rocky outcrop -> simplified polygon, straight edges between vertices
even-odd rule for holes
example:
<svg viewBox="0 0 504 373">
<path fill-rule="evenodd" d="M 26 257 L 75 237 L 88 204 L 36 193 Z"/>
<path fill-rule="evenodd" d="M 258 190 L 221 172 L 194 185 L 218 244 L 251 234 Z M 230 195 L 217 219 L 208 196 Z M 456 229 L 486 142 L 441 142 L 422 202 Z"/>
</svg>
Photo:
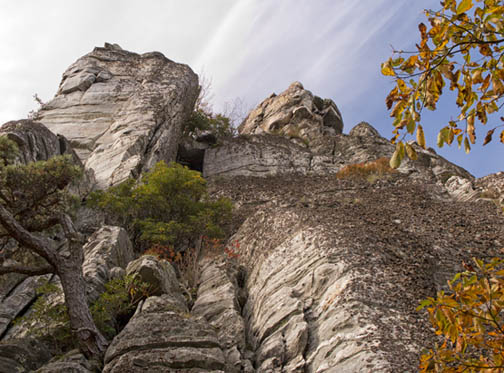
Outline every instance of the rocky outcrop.
<svg viewBox="0 0 504 373">
<path fill-rule="evenodd" d="M 200 285 L 198 289 L 197 299 L 191 311 L 193 315 L 202 317 L 216 330 L 224 355 L 226 364 L 225 373 L 250 373 L 255 372 L 251 359 L 253 355 L 252 351 L 248 349 L 245 323 L 242 317 L 242 308 L 246 300 L 246 292 L 244 288 L 246 274 L 244 270 L 229 262 L 218 257 L 206 258 L 200 262 Z"/>
<path fill-rule="evenodd" d="M 103 372 L 108 373 L 137 372 L 193 372 L 224 372 L 225 362 L 220 342 L 214 329 L 207 323 L 197 319 L 189 314 L 186 306 L 170 295 L 149 297 L 140 307 L 135 315 L 124 329 L 113 341 L 105 354 L 105 366 Z"/>
<path fill-rule="evenodd" d="M 17 161 L 26 164 L 31 162 L 47 160 L 55 156 L 66 155 L 71 156 L 75 164 L 83 168 L 83 164 L 66 138 L 61 135 L 56 135 L 41 123 L 31 120 L 19 120 L 5 123 L 0 128 L 0 136 L 5 136 L 16 143 L 19 149 L 19 153 Z M 92 171 L 85 171 L 81 179 L 70 187 L 71 192 L 82 196 L 86 195 L 94 186 L 94 175 Z"/>
<path fill-rule="evenodd" d="M 150 286 L 151 292 L 154 295 L 168 294 L 180 303 L 185 303 L 181 294 L 181 290 L 177 278 L 175 271 L 168 261 L 164 260 L 159 260 L 154 256 L 148 255 L 144 255 L 139 258 L 129 263 L 126 269 L 126 274 L 132 276 L 138 276 L 142 282 L 146 283 Z"/>
<path fill-rule="evenodd" d="M 86 359 L 84 355 L 77 350 L 72 350 L 62 356 L 59 356 L 53 359 L 47 364 L 41 368 L 36 371 L 36 373 L 66 373 L 70 372 L 75 373 L 96 373 L 101 371 L 99 363 L 95 361 L 91 361 Z"/>
<path fill-rule="evenodd" d="M 178 160 L 205 173 L 212 198 L 228 196 L 236 205 L 232 224 L 234 255 L 205 255 L 199 262 L 200 276 L 195 303 L 189 308 L 172 264 L 148 255 L 136 259 L 125 230 L 105 225 L 90 209 L 80 209 L 77 227 L 88 234 L 98 227 L 84 247 L 85 259 L 83 266 L 90 300 L 98 298 L 108 280 L 128 274 L 148 283 L 153 295 L 141 302 L 124 329 L 113 339 L 105 355 L 103 372 L 271 372 L 416 372 L 420 351 L 437 341 L 424 314 L 415 311 L 419 301 L 446 287 L 446 281 L 461 269 L 462 260 L 496 255 L 504 244 L 504 216 L 494 213 L 503 205 L 504 179 L 502 173 L 476 180 L 468 172 L 437 155 L 432 149 L 424 150 L 413 143 L 419 156 L 417 161 L 404 160 L 398 172 L 372 180 L 333 176 L 343 167 L 391 156 L 395 148 L 365 121 L 343 134 L 343 120 L 334 102 L 313 95 L 296 82 L 278 96 L 272 95 L 252 111 L 240 127 L 240 137 L 224 140 L 199 136 L 180 142 L 181 124 L 192 109 L 197 91 L 197 78 L 187 66 L 176 64 L 158 53 L 136 54 L 108 44 L 79 59 L 65 73 L 56 97 L 37 114 L 51 129 L 68 137 L 56 136 L 39 123 L 31 121 L 10 122 L 0 129 L 20 145 L 22 163 L 69 153 L 78 161 L 70 146 L 74 146 L 88 169 L 96 171 L 100 189 L 118 183 L 130 175 L 138 176 L 159 160 L 174 160 L 178 145 Z M 31 329 L 25 325 L 11 327 L 13 318 L 28 312 L 35 297 L 36 279 L 17 275 L 0 286 L 0 371 L 91 372 L 101 369 L 75 350 L 53 360 L 39 338 L 34 342 L 23 338 Z M 60 294 L 53 302 L 64 302 Z"/>
<path fill-rule="evenodd" d="M 207 149 L 205 153 L 203 173 L 205 177 L 268 176 L 291 174 L 316 175 L 334 174 L 347 165 L 372 161 L 384 157 L 391 157 L 394 151 L 394 146 L 389 141 L 378 134 L 377 130 L 367 123 L 363 122 L 353 128 L 348 135 L 342 134 L 314 138 L 306 147 L 293 142 L 286 137 L 266 134 L 256 135 L 242 135 L 232 139 L 224 141 L 221 145 Z M 450 176 L 458 176 L 472 181 L 474 177 L 462 168 L 457 166 L 430 150 L 425 150 L 413 144 L 419 156 L 417 161 L 404 160 L 399 171 L 415 179 L 445 182 Z"/>
<path fill-rule="evenodd" d="M 94 170 L 98 186 L 102 188 L 119 183 L 131 176 L 138 176 L 140 172 L 147 169 L 160 160 L 174 161 L 183 123 L 192 111 L 198 92 L 198 78 L 188 66 L 175 63 L 157 52 L 138 54 L 126 51 L 117 46 L 107 44 L 102 48 L 97 47 L 90 53 L 80 58 L 65 71 L 57 94 L 51 101 L 44 105 L 37 115 L 41 122 L 55 133 L 64 135 L 70 142 L 88 169 Z"/>
<path fill-rule="evenodd" d="M 0 342 L 0 373 L 10 373 L 14 372 L 25 373 L 32 372 L 41 366 L 51 358 L 51 354 L 40 341 L 33 339 L 26 338 L 22 339 L 5 341 Z"/>
<path fill-rule="evenodd" d="M 462 269 L 461 263 L 471 257 L 495 255 L 503 244 L 503 217 L 489 212 L 487 202 L 464 203 L 446 199 L 443 188 L 435 183 L 417 183 L 400 173 L 388 178 L 380 179 L 371 184 L 366 181 L 337 179 L 330 176 L 285 175 L 265 178 L 234 177 L 232 183 L 225 179 L 213 180 L 212 190 L 219 195 L 227 195 L 235 201 L 238 231 L 232 239 L 239 240 L 238 259 L 247 271 L 245 287 L 248 295 L 243 311 L 248 346 L 253 353 L 252 361 L 257 372 L 416 372 L 420 350 L 434 344 L 426 315 L 415 311 L 419 301 L 446 287 L 446 280 Z"/>
<path fill-rule="evenodd" d="M 342 116 L 335 103 L 329 99 L 324 100 L 305 89 L 301 83 L 295 81 L 285 91 L 278 95 L 273 94 L 254 109 L 246 118 L 239 128 L 240 134 L 259 134 L 264 133 L 284 136 L 303 143 L 325 135 L 342 134 L 343 126 Z"/>
<path fill-rule="evenodd" d="M 82 164 L 64 136 L 54 134 L 45 126 L 41 123 L 30 120 L 19 120 L 17 121 L 11 121 L 4 124 L 0 128 L 0 136 L 4 135 L 17 144 L 19 151 L 19 156 L 18 161 L 25 164 L 32 162 L 43 160 L 47 160 L 53 157 L 61 155 L 68 154 L 73 157 L 76 162 Z"/>
<path fill-rule="evenodd" d="M 88 241 L 83 247 L 84 256 L 83 273 L 88 286 L 87 293 L 90 301 L 97 299 L 101 293 L 105 292 L 105 285 L 111 278 L 111 272 L 113 268 L 126 268 L 128 264 L 134 259 L 133 247 L 127 233 L 123 228 L 114 226 L 104 226 L 93 234 Z"/>
</svg>

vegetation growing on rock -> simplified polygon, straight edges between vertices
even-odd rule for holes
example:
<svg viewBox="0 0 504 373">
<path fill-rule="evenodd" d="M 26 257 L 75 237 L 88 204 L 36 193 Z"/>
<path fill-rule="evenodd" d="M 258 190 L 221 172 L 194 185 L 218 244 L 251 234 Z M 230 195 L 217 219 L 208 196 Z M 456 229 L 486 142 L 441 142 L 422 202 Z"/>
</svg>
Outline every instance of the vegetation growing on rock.
<svg viewBox="0 0 504 373">
<path fill-rule="evenodd" d="M 190 118 L 184 123 L 184 134 L 187 136 L 191 136 L 197 133 L 197 132 L 208 131 L 217 138 L 223 138 L 235 136 L 236 130 L 232 125 L 230 118 L 227 117 L 221 114 L 215 114 L 207 112 L 202 109 L 196 109 L 191 114 Z"/>
<path fill-rule="evenodd" d="M 99 355 L 104 352 L 107 342 L 94 324 L 86 301 L 85 284 L 82 272 L 83 254 L 82 248 L 83 240 L 81 234 L 77 232 L 69 215 L 69 196 L 66 187 L 79 177 L 81 171 L 68 156 L 58 156 L 45 161 L 40 161 L 23 164 L 14 163 L 17 145 L 5 137 L 0 137 L 0 231 L 0 236 L 2 247 L 2 264 L 0 274 L 13 273 L 20 273 L 32 276 L 53 273 L 59 275 L 68 308 L 71 328 L 83 353 L 87 356 Z M 36 263 L 25 264 L 13 261 L 5 262 L 12 257 L 13 253 L 22 250 L 30 251 L 37 259 Z M 63 232 L 63 237 L 50 238 L 42 233 L 49 230 Z M 7 251 L 13 240 L 17 241 L 19 248 Z"/>
<path fill-rule="evenodd" d="M 382 178 L 394 173 L 397 173 L 397 171 L 389 166 L 389 158 L 383 157 L 374 161 L 355 164 L 350 165 L 343 167 L 337 174 L 336 172 L 336 177 L 340 179 L 364 179 L 370 182 L 374 182 L 377 179 Z"/>
<path fill-rule="evenodd" d="M 156 244 L 173 246 L 177 249 L 183 249 L 192 245 L 193 241 L 203 235 L 211 237 L 222 237 L 224 233 L 223 227 L 230 221 L 232 206 L 230 200 L 224 198 L 214 201 L 209 200 L 206 193 L 206 182 L 199 172 L 190 170 L 186 167 L 173 163 L 168 165 L 160 161 L 151 171 L 145 174 L 139 183 L 132 179 L 108 190 L 94 193 L 89 200 L 90 205 L 100 208 L 116 219 L 127 228 L 140 248 L 146 249 Z"/>
</svg>

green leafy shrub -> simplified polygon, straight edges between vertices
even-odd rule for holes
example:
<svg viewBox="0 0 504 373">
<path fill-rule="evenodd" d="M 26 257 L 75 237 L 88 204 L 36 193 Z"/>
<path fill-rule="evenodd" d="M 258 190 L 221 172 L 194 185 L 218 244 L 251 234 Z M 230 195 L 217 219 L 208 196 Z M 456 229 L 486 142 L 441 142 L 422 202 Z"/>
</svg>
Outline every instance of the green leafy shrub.
<svg viewBox="0 0 504 373">
<path fill-rule="evenodd" d="M 229 137 L 233 137 L 236 131 L 231 122 L 231 119 L 221 114 L 214 115 L 199 108 L 193 111 L 189 119 L 185 122 L 184 129 L 184 135 L 190 136 L 198 131 L 209 131 L 214 134 L 218 138 Z"/>
<path fill-rule="evenodd" d="M 107 338 L 111 339 L 121 331 L 133 315 L 139 302 L 156 292 L 149 284 L 141 281 L 138 277 L 130 276 L 125 277 L 114 279 L 108 282 L 105 286 L 106 290 L 93 304 L 90 309 L 95 323 L 98 328 Z"/>
<path fill-rule="evenodd" d="M 114 279 L 105 284 L 106 289 L 90 307 L 91 314 L 97 327 L 110 340 L 121 331 L 133 315 L 139 302 L 156 292 L 150 284 L 141 281 L 138 277 L 130 276 Z M 57 284 L 46 281 L 36 290 L 37 298 L 28 314 L 15 320 L 15 325 L 24 324 L 30 326 L 30 334 L 37 337 L 48 338 L 58 353 L 64 352 L 76 347 L 70 326 L 67 305 L 63 302 L 54 301 L 59 297 L 63 297 L 63 292 Z"/>
<path fill-rule="evenodd" d="M 232 208 L 230 200 L 223 198 L 216 201 L 209 201 L 206 191 L 206 182 L 199 172 L 191 170 L 186 167 L 173 163 L 168 165 L 163 162 L 158 162 L 151 171 L 145 174 L 141 182 L 137 183 L 131 179 L 118 186 L 92 194 L 89 200 L 90 205 L 102 209 L 113 219 L 117 219 L 128 229 L 139 249 L 144 250 L 156 244 L 172 246 L 177 250 L 190 247 L 192 242 L 201 235 L 206 235 L 212 237 L 222 237 L 224 233 L 223 227 L 230 221 Z"/>
<path fill-rule="evenodd" d="M 63 296 L 62 289 L 54 283 L 44 280 L 36 290 L 37 298 L 33 304 L 29 313 L 14 320 L 14 325 L 26 325 L 30 327 L 30 334 L 36 337 L 47 339 L 53 348 L 55 353 L 60 353 L 76 347 L 71 331 L 68 312 L 65 302 L 54 302 L 55 298 Z"/>
</svg>

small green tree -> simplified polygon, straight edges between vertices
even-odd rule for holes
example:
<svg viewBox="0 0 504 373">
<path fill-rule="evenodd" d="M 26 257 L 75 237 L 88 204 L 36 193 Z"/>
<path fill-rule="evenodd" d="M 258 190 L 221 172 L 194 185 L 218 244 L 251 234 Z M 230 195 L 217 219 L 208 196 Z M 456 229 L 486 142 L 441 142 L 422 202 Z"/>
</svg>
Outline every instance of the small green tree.
<svg viewBox="0 0 504 373">
<path fill-rule="evenodd" d="M 186 121 L 184 129 L 185 135 L 190 136 L 198 131 L 210 131 L 215 137 L 219 138 L 234 137 L 236 130 L 231 123 L 231 119 L 221 114 L 213 114 L 198 107 L 191 115 L 189 119 Z"/>
<path fill-rule="evenodd" d="M 106 191 L 95 192 L 89 199 L 90 205 L 104 210 L 111 218 L 116 217 L 125 226 L 142 249 L 146 249 L 154 244 L 171 245 L 180 249 L 188 246 L 201 235 L 213 237 L 221 237 L 224 233 L 223 228 L 229 221 L 231 217 L 232 203 L 227 199 L 222 198 L 216 201 L 209 200 L 206 191 L 206 181 L 199 172 L 191 170 L 186 167 L 173 163 L 169 165 L 160 161 L 151 171 L 145 174 L 141 181 L 137 183 L 131 179 Z"/>
<path fill-rule="evenodd" d="M 82 247 L 83 241 L 82 237 L 76 230 L 69 215 L 69 203 L 71 199 L 66 187 L 81 175 L 81 169 L 75 165 L 69 156 L 61 156 L 42 161 L 25 164 L 16 163 L 17 151 L 16 143 L 1 135 L 0 140 L 0 253 L 0 275 L 11 273 L 19 273 L 32 276 L 54 273 L 60 278 L 69 315 L 70 325 L 81 349 L 86 356 L 91 357 L 102 354 L 108 344 L 93 322 L 86 299 L 85 284 L 82 271 L 83 255 Z M 35 259 L 26 263 L 12 260 L 13 255 L 20 252 L 30 252 Z M 53 230 L 63 233 L 63 240 L 55 239 L 44 233 Z M 17 241 L 20 246 L 14 250 L 8 250 L 13 240 Z"/>
</svg>

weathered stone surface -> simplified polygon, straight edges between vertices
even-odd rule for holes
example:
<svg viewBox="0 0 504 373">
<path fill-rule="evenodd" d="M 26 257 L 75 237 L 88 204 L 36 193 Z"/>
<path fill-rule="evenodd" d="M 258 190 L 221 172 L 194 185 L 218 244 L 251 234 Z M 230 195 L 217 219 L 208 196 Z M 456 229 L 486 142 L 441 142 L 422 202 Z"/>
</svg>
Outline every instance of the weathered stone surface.
<svg viewBox="0 0 504 373">
<path fill-rule="evenodd" d="M 95 361 L 91 361 L 85 358 L 85 356 L 77 350 L 72 350 L 62 356 L 59 356 L 53 359 L 48 363 L 41 368 L 36 371 L 38 373 L 66 373 L 70 372 L 75 373 L 96 373 L 101 372 L 100 365 Z"/>
<path fill-rule="evenodd" d="M 315 372 L 417 372 L 419 352 L 434 343 L 436 337 L 431 333 L 427 317 L 415 311 L 419 301 L 447 286 L 445 281 L 461 268 L 461 262 L 477 255 L 495 255 L 504 243 L 504 217 L 491 212 L 485 202 L 459 202 L 446 198 L 442 184 L 411 179 L 402 173 L 389 178 L 376 180 L 372 185 L 366 181 L 339 180 L 329 176 L 284 175 L 264 178 L 234 177 L 232 183 L 224 179 L 212 180 L 211 190 L 218 194 L 231 197 L 239 207 L 236 213 L 238 232 L 232 239 L 240 241 L 239 260 L 248 271 L 246 285 L 248 296 L 243 312 L 245 319 L 247 341 L 254 354 L 252 358 L 257 372 L 308 371 Z"/>
<path fill-rule="evenodd" d="M 32 162 L 46 160 L 56 156 L 64 155 L 68 155 L 72 157 L 75 164 L 83 168 L 83 164 L 66 138 L 61 135 L 56 135 L 41 123 L 30 120 L 19 120 L 17 121 L 11 121 L 4 124 L 0 127 L 0 136 L 6 136 L 17 144 L 19 149 L 19 154 L 18 161 L 25 164 Z M 83 196 L 87 194 L 94 187 L 94 174 L 90 171 L 86 171 L 80 181 L 75 185 L 70 188 L 71 192 Z"/>
<path fill-rule="evenodd" d="M 148 255 L 144 255 L 139 258 L 129 263 L 126 269 L 127 275 L 138 275 L 142 281 L 151 285 L 155 295 L 168 294 L 177 299 L 182 303 L 186 304 L 181 294 L 180 286 L 174 270 L 170 263 L 165 260 L 159 260 L 154 256 Z"/>
<path fill-rule="evenodd" d="M 40 120 L 51 130 L 68 138 L 87 168 L 94 170 L 99 188 L 119 183 L 129 177 L 149 168 L 160 160 L 170 161 L 175 160 L 182 124 L 192 110 L 198 91 L 198 78 L 188 66 L 175 63 L 157 52 L 147 53 L 141 55 L 123 50 L 108 44 L 103 48 L 96 48 L 90 53 L 82 57 L 69 67 L 64 74 L 58 93 L 49 103 L 45 104 L 39 114 Z"/>
<path fill-rule="evenodd" d="M 289 173 L 308 173 L 310 169 L 310 161 L 311 153 L 306 149 L 294 143 L 283 137 L 268 135 L 255 135 L 251 136 L 241 136 L 224 142 L 223 145 L 208 149 L 205 151 L 203 174 L 206 177 L 219 176 L 236 176 L 240 175 L 249 176 L 265 176 Z"/>
<path fill-rule="evenodd" d="M 21 339 L 5 341 L 0 342 L 0 373 L 10 373 L 17 372 L 21 373 L 28 372 L 32 372 L 48 361 L 51 357 L 50 353 L 40 342 L 33 339 L 25 338 L 26 339 Z"/>
<path fill-rule="evenodd" d="M 56 135 L 41 123 L 30 120 L 20 120 L 16 121 L 11 121 L 4 124 L 0 127 L 0 135 L 5 135 L 17 144 L 20 152 L 19 157 L 20 162 L 25 164 L 32 162 L 43 160 L 47 160 L 55 156 L 66 154 L 71 155 L 79 163 L 79 159 L 74 152 L 65 137 Z"/>
<path fill-rule="evenodd" d="M 36 288 L 41 285 L 41 281 L 45 279 L 46 280 L 51 278 L 50 274 L 44 276 L 26 277 L 14 286 L 1 302 L 0 305 L 0 339 L 3 338 L 9 327 L 14 319 L 22 314 L 33 301 L 36 297 Z"/>
<path fill-rule="evenodd" d="M 244 274 L 239 268 L 216 258 L 206 258 L 200 264 L 200 285 L 198 289 L 197 299 L 191 311 L 193 315 L 202 317 L 217 330 L 217 336 L 223 350 L 226 362 L 226 373 L 252 372 L 252 363 L 248 360 L 244 321 L 241 315 L 242 307 L 239 300 L 244 301 L 244 290 L 239 284 L 244 285 Z"/>
<path fill-rule="evenodd" d="M 504 172 L 499 172 L 475 180 L 474 184 L 475 188 L 479 191 L 479 198 L 490 200 L 492 202 L 504 212 Z"/>
<path fill-rule="evenodd" d="M 205 154 L 203 172 L 205 177 L 267 176 L 291 174 L 317 175 L 334 174 L 347 165 L 372 161 L 382 157 L 390 157 L 394 151 L 394 146 L 386 139 L 380 136 L 376 130 L 368 123 L 362 122 L 352 129 L 349 135 L 341 134 L 337 135 L 316 137 L 311 140 L 308 147 L 304 147 L 290 141 L 286 137 L 265 134 L 259 135 L 243 135 L 224 142 L 220 145 L 206 150 Z M 462 168 L 455 165 L 435 153 L 421 148 L 413 144 L 418 154 L 418 161 L 404 160 L 399 171 L 415 179 L 444 182 L 451 176 L 458 176 L 470 180 L 474 179 L 472 175 Z"/>
<path fill-rule="evenodd" d="M 83 248 L 84 253 L 83 274 L 88 287 L 87 290 L 88 296 L 91 301 L 97 299 L 101 293 L 105 291 L 105 285 L 111 278 L 111 272 L 112 268 L 117 267 L 126 268 L 129 262 L 134 259 L 133 247 L 130 241 L 127 233 L 123 228 L 114 226 L 104 226 L 93 234 Z"/>
<path fill-rule="evenodd" d="M 452 176 L 445 182 L 445 187 L 450 195 L 455 199 L 462 202 L 473 201 L 479 197 L 480 193 L 473 188 L 473 182 L 469 179 L 464 178 L 457 176 Z"/>
<path fill-rule="evenodd" d="M 246 118 L 239 128 L 240 134 L 259 134 L 264 133 L 282 135 L 295 140 L 299 140 L 303 143 L 326 134 L 337 134 L 342 133 L 343 125 L 342 117 L 335 103 L 329 99 L 323 100 L 304 89 L 301 83 L 293 82 L 287 90 L 278 95 L 272 95 L 261 103 Z"/>
<path fill-rule="evenodd" d="M 105 355 L 105 365 L 103 373 L 141 372 L 224 372 L 225 360 L 221 349 L 221 345 L 213 328 L 206 323 L 196 319 L 187 312 L 187 308 L 171 296 L 166 294 L 159 297 L 150 297 L 146 300 L 123 330 L 112 342 Z"/>
</svg>

